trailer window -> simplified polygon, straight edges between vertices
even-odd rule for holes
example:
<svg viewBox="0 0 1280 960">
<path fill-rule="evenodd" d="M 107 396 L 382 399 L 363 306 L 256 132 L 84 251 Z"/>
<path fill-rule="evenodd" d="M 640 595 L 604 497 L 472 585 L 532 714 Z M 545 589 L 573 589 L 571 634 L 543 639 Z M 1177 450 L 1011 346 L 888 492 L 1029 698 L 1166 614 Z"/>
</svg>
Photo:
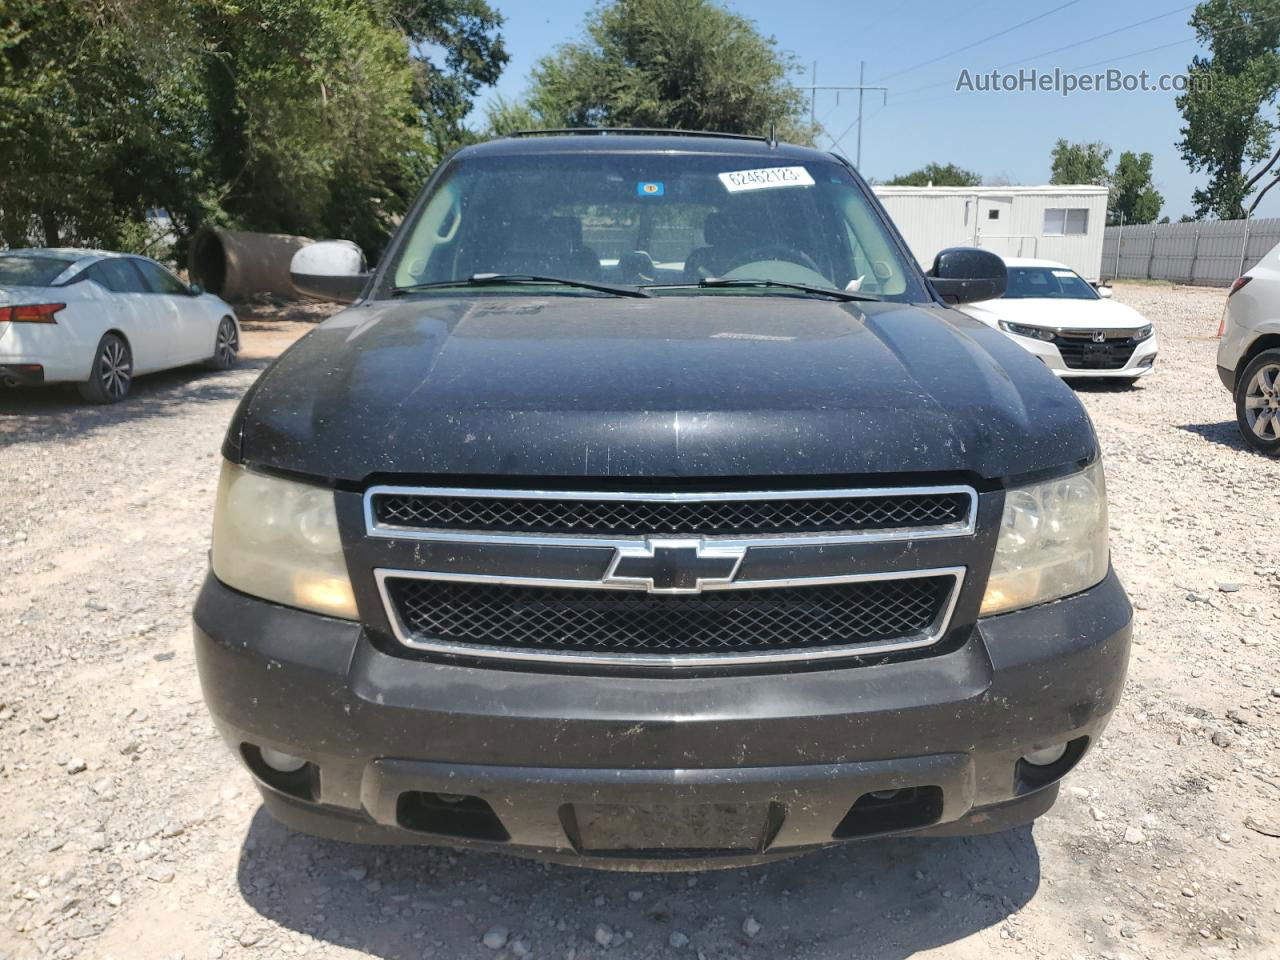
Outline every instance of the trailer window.
<svg viewBox="0 0 1280 960">
<path fill-rule="evenodd" d="M 1044 213 L 1043 234 L 1047 236 L 1068 236 L 1085 235 L 1088 231 L 1088 208 L 1047 208 Z"/>
</svg>

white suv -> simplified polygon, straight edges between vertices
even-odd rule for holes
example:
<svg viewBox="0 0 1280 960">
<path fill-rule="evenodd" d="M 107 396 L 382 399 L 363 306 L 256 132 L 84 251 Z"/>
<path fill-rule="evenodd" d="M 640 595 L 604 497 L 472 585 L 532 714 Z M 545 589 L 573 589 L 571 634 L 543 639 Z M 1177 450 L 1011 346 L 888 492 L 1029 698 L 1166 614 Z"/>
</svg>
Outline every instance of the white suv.
<svg viewBox="0 0 1280 960">
<path fill-rule="evenodd" d="M 1237 420 L 1245 441 L 1256 450 L 1271 456 L 1280 456 L 1280 245 L 1268 252 L 1259 263 L 1237 280 L 1230 291 L 1219 332 L 1221 339 L 1217 355 L 1218 372 L 1223 383 L 1234 395 Z"/>
</svg>

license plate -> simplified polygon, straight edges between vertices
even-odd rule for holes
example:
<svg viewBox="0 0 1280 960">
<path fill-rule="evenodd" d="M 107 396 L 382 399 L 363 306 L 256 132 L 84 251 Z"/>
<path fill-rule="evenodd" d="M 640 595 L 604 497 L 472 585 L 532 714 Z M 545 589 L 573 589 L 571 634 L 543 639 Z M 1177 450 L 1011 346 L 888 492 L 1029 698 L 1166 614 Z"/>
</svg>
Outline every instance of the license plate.
<svg viewBox="0 0 1280 960">
<path fill-rule="evenodd" d="M 771 812 L 769 803 L 721 803 L 717 804 L 652 804 L 634 805 L 612 804 L 573 804 L 580 847 L 585 851 L 603 852 L 657 850 L 699 850 L 750 851 L 762 849 Z"/>
<path fill-rule="evenodd" d="M 1092 343 L 1088 343 L 1084 345 L 1083 357 L 1085 361 L 1100 362 L 1107 362 L 1111 357 L 1111 348 L 1109 344 L 1104 343 L 1100 344 Z"/>
</svg>

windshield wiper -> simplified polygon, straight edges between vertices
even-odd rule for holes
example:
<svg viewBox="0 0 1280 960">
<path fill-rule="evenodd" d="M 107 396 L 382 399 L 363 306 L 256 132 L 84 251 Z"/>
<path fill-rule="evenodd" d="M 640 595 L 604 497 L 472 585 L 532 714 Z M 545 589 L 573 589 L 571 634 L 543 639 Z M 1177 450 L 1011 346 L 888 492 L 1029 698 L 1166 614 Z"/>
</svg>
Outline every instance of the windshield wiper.
<svg viewBox="0 0 1280 960">
<path fill-rule="evenodd" d="M 644 290 L 636 287 L 607 284 L 545 275 L 527 274 L 476 273 L 468 277 L 396 287 L 392 295 L 435 289 L 508 285 L 515 284 L 555 284 L 595 291 L 623 297 L 644 298 L 652 296 Z"/>
<path fill-rule="evenodd" d="M 761 278 L 703 278 L 696 283 L 662 284 L 652 284 L 644 285 L 646 289 L 675 289 L 692 287 L 705 288 L 760 287 L 770 287 L 788 289 L 816 295 L 822 295 L 845 301 L 880 301 L 879 297 L 873 295 L 838 289 L 800 283 Z"/>
</svg>

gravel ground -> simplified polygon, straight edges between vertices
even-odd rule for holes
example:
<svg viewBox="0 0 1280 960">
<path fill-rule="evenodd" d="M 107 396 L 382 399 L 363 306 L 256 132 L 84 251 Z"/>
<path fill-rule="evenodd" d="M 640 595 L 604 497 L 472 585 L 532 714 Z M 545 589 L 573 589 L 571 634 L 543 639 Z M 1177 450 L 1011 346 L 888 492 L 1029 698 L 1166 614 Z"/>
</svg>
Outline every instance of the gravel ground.
<svg viewBox="0 0 1280 960">
<path fill-rule="evenodd" d="M 1055 810 L 1032 828 L 987 838 L 878 841 L 750 870 L 671 876 L 604 874 L 483 854 L 353 847 L 288 834 L 265 817 L 249 780 L 217 738 L 200 700 L 187 619 L 204 567 L 220 440 L 234 403 L 269 359 L 308 327 L 300 321 L 247 324 L 245 364 L 225 374 L 187 370 L 142 379 L 129 403 L 113 408 L 82 407 L 71 390 L 0 394 L 0 898 L 0 960 L 34 957 L 153 958 L 357 957 L 402 958 L 786 957 L 1127 958 L 1280 956 L 1280 682 L 1275 665 L 1280 627 L 1280 550 L 1276 522 L 1276 464 L 1244 451 L 1212 363 L 1222 291 L 1127 285 L 1117 295 L 1154 320 L 1163 344 L 1157 373 L 1135 388 L 1080 387 L 1106 449 L 1115 562 L 1137 605 L 1136 641 L 1126 697 L 1104 740 L 1072 778 Z"/>
</svg>

